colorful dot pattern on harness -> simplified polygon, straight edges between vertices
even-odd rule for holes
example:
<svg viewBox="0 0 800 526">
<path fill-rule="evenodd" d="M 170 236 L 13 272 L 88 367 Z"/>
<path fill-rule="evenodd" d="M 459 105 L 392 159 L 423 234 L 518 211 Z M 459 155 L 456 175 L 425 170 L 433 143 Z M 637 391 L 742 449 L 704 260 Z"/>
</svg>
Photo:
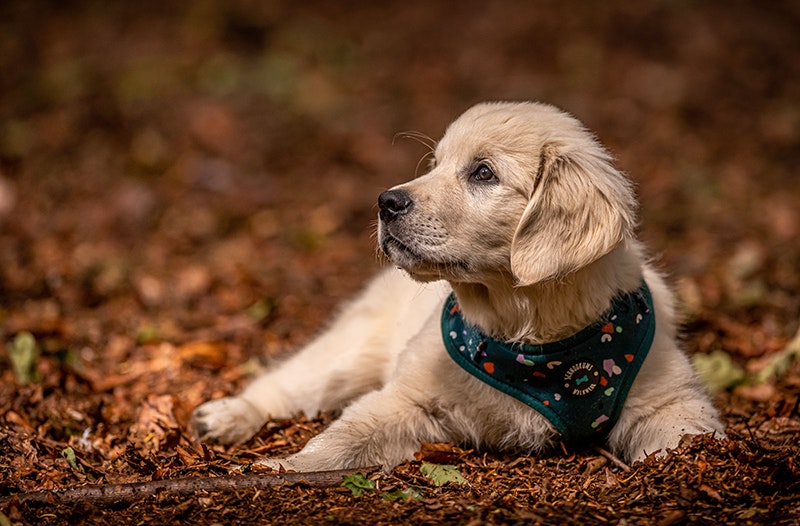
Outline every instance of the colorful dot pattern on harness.
<svg viewBox="0 0 800 526">
<path fill-rule="evenodd" d="M 655 331 L 655 318 L 650 291 L 644 280 L 638 289 L 617 296 L 599 320 L 571 337 L 557 342 L 536 345 L 497 341 L 482 333 L 480 329 L 465 322 L 454 293 L 446 300 L 442 313 L 442 335 L 447 352 L 463 369 L 484 382 L 532 407 L 549 420 L 567 443 L 584 443 L 603 438 L 616 423 L 629 390 L 651 346 Z"/>
</svg>

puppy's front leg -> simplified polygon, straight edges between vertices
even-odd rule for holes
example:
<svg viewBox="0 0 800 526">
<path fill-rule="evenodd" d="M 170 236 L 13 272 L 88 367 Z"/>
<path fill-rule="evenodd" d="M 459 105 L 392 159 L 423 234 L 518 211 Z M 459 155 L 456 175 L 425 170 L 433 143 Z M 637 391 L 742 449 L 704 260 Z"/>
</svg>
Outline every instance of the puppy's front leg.
<svg viewBox="0 0 800 526">
<path fill-rule="evenodd" d="M 426 320 L 438 307 L 444 292 L 437 287 L 422 287 L 393 269 L 379 275 L 355 301 L 343 310 L 331 326 L 313 342 L 293 356 L 257 379 L 239 395 L 210 401 L 197 408 L 192 417 L 191 427 L 200 438 L 225 443 L 232 443 L 248 439 L 270 418 L 287 418 L 301 411 L 310 417 L 322 410 L 339 409 L 354 399 L 383 385 L 397 355 L 404 347 L 409 337 L 419 331 Z"/>
<path fill-rule="evenodd" d="M 208 401 L 193 412 L 191 426 L 200 439 L 226 443 L 234 443 L 248 439 L 260 429 L 268 419 L 288 418 L 301 411 L 310 416 L 315 416 L 321 410 L 336 409 L 353 398 L 382 384 L 387 357 L 374 356 L 364 341 L 365 337 L 360 334 L 349 337 L 339 323 L 305 348 L 273 369 L 258 377 L 239 395 Z M 360 364 L 361 368 L 350 370 L 348 364 Z"/>
<path fill-rule="evenodd" d="M 620 419 L 608 437 L 609 447 L 628 461 L 641 460 L 654 453 L 658 456 L 666 455 L 668 449 L 677 448 L 684 435 L 712 433 L 718 438 L 725 438 L 725 429 L 712 402 L 697 380 L 693 369 L 686 357 L 673 342 L 662 335 L 662 340 L 656 339 L 658 353 L 651 352 L 633 386 Z"/>
<path fill-rule="evenodd" d="M 420 441 L 439 442 L 449 440 L 448 434 L 441 422 L 436 419 L 427 403 L 413 400 L 390 384 L 383 389 L 366 395 L 345 409 L 341 417 L 319 435 L 311 439 L 300 452 L 283 459 L 263 459 L 259 464 L 301 472 L 365 467 L 379 465 L 388 470 L 405 461 L 413 459 L 413 454 L 419 450 Z"/>
</svg>

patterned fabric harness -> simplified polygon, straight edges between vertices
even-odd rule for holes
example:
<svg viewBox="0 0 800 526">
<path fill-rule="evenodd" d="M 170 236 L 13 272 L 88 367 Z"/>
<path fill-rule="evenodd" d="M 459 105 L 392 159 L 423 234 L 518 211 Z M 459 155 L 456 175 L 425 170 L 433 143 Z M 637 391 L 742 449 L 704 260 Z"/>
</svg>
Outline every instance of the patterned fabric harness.
<svg viewBox="0 0 800 526">
<path fill-rule="evenodd" d="M 604 438 L 615 425 L 634 380 L 650 349 L 655 334 L 655 318 L 650 290 L 644 280 L 638 289 L 615 297 L 609 309 L 596 322 L 564 340 L 540 345 L 500 342 L 485 335 L 477 327 L 464 323 L 455 294 L 451 294 L 443 308 L 441 322 L 442 335 L 446 349 L 454 361 L 473 376 L 535 409 L 551 422 L 567 444 L 582 444 Z"/>
</svg>

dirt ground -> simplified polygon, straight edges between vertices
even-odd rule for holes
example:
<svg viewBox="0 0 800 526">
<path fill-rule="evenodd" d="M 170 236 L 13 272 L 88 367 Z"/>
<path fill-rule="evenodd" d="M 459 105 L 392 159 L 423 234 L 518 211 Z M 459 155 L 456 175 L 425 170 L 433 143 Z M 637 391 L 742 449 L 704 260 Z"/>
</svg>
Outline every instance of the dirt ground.
<svg viewBox="0 0 800 526">
<path fill-rule="evenodd" d="M 800 317 L 800 2 L 747 2 L 476 2 L 248 2 L 52 2 L 12 0 L 0 4 L 0 524 L 365 524 L 800 524 L 800 351 L 791 352 Z M 729 441 L 695 438 L 664 458 L 624 467 L 596 450 L 556 451 L 542 457 L 433 446 L 390 474 L 367 473 L 377 486 L 357 497 L 347 487 L 302 483 L 224 492 L 161 493 L 111 504 L 94 500 L 32 502 L 24 496 L 35 490 L 229 475 L 230 467 L 296 450 L 336 416 L 327 413 L 267 424 L 251 441 L 231 447 L 198 444 L 188 433 L 187 419 L 196 404 L 237 391 L 259 367 L 307 342 L 341 302 L 379 269 L 373 235 L 379 191 L 414 176 L 425 147 L 395 135 L 412 129 L 437 138 L 451 120 L 475 101 L 532 98 L 559 105 L 582 119 L 615 154 L 619 165 L 636 181 L 642 205 L 640 231 L 682 302 L 686 349 L 717 374 L 716 400 L 726 420 Z M 469 483 L 437 485 L 421 473 L 422 460 L 455 467 Z"/>
</svg>

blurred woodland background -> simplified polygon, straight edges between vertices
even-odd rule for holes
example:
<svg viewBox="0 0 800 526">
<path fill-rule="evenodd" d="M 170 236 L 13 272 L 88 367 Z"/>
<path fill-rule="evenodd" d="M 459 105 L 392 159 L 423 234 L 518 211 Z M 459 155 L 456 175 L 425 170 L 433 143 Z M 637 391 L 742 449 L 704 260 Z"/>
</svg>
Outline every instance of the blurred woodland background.
<svg viewBox="0 0 800 526">
<path fill-rule="evenodd" d="M 0 496 L 85 482 L 120 482 L 219 472 L 235 461 L 294 449 L 331 418 L 312 416 L 270 427 L 245 446 L 203 448 L 186 435 L 187 416 L 199 402 L 238 390 L 257 367 L 309 340 L 341 302 L 379 268 L 373 234 L 378 193 L 419 173 L 425 147 L 396 135 L 412 129 L 438 139 L 451 120 L 476 101 L 539 100 L 563 107 L 591 127 L 637 184 L 641 203 L 641 233 L 681 299 L 687 348 L 712 372 L 719 402 L 734 433 L 760 428 L 776 445 L 772 475 L 800 476 L 797 466 L 783 460 L 799 429 L 800 370 L 791 343 L 800 321 L 800 2 L 609 1 L 318 2 L 264 1 L 129 2 L 9 0 L 0 11 Z M 504 520 L 518 520 L 544 500 L 533 486 L 528 499 L 506 504 L 491 498 L 490 474 L 451 508 L 464 523 L 499 509 Z M 734 502 L 717 486 L 716 516 L 774 519 L 794 505 L 741 483 L 756 493 Z M 421 520 L 438 512 L 420 505 L 398 512 L 376 507 L 374 517 Z M 596 513 L 611 521 L 634 512 L 621 495 L 613 512 L 598 489 Z M 557 488 L 584 472 L 585 459 L 571 459 L 551 476 Z M 56 510 L 53 521 L 79 518 L 103 522 L 103 510 Z M 270 495 L 286 511 L 307 505 L 310 493 Z M 358 519 L 358 512 L 325 510 L 285 520 L 327 516 L 345 522 Z M 702 499 L 689 498 L 686 518 L 702 523 Z M 22 506 L 3 509 L 13 520 L 28 521 L 36 515 Z M 206 506 L 193 501 L 168 517 L 182 520 Z M 551 496 L 548 513 L 576 514 Z M 313 494 L 315 499 L 342 504 L 348 494 Z M 642 501 L 662 510 L 678 500 Z M 719 461 L 718 480 L 736 479 Z M 462 461 L 480 473 L 475 455 Z M 444 491 L 428 499 L 456 498 Z"/>
</svg>

